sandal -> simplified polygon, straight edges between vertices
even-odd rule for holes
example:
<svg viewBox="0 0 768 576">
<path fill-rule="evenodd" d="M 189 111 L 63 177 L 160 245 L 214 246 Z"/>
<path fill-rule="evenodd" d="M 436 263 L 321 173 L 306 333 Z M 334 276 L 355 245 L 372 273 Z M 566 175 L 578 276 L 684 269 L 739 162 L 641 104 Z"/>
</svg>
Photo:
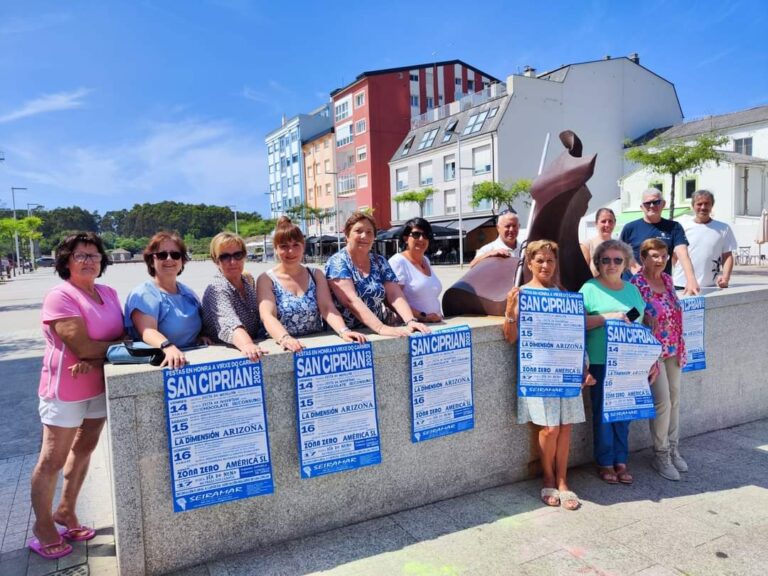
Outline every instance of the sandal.
<svg viewBox="0 0 768 576">
<path fill-rule="evenodd" d="M 558 489 L 554 488 L 548 488 L 546 487 L 541 489 L 540 498 L 543 503 L 548 506 L 553 507 L 559 507 L 561 504 L 560 493 Z"/>
<path fill-rule="evenodd" d="M 48 544 L 43 544 L 36 538 L 32 538 L 27 544 L 28 548 L 39 555 L 44 559 L 53 560 L 59 559 L 72 553 L 73 549 L 71 545 L 64 542 L 64 541 L 61 537 L 59 541 Z M 54 548 L 61 548 L 57 551 L 53 551 Z"/>
<path fill-rule="evenodd" d="M 578 497 L 574 492 L 570 491 L 560 491 L 560 499 L 562 507 L 569 511 L 573 511 L 577 510 L 581 507 L 581 503 Z"/>
<path fill-rule="evenodd" d="M 617 475 L 612 467 L 600 467 L 598 470 L 599 478 L 608 484 L 612 484 L 614 485 L 619 483 L 619 479 Z"/>
<path fill-rule="evenodd" d="M 627 470 L 627 466 L 624 464 L 620 464 L 615 467 L 616 472 L 616 476 L 619 482 L 623 484 L 630 485 L 633 483 L 633 477 Z"/>
</svg>

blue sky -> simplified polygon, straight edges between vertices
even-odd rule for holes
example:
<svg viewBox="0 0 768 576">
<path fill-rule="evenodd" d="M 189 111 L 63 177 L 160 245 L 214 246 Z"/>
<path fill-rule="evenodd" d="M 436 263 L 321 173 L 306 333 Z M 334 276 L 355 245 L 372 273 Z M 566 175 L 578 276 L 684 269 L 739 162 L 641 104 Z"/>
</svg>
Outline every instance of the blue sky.
<svg viewBox="0 0 768 576">
<path fill-rule="evenodd" d="M 0 5 L 0 149 L 6 158 L 0 165 L 0 206 L 11 204 L 10 186 L 28 188 L 16 194 L 17 207 L 36 202 L 49 208 L 74 205 L 101 212 L 130 207 L 135 203 L 168 200 L 237 206 L 239 210 L 268 212 L 264 135 L 279 126 L 281 116 L 309 111 L 327 100 L 330 91 L 351 81 L 362 71 L 458 58 L 502 79 L 530 64 L 540 72 L 567 63 L 639 53 L 642 64 L 675 84 L 687 119 L 768 104 L 768 1 L 754 0 L 737 2 L 615 1 L 572 2 L 440 1 L 293 2 L 232 0 L 128 0 L 74 1 L 1 0 Z"/>
</svg>

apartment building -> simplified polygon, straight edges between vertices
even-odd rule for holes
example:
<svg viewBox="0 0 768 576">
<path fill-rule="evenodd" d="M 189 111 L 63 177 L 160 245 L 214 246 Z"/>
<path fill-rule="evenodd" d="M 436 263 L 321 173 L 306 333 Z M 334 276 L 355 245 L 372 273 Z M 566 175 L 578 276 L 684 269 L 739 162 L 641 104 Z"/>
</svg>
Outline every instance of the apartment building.
<svg viewBox="0 0 768 576">
<path fill-rule="evenodd" d="M 451 60 L 426 64 L 363 72 L 350 84 L 331 93 L 336 147 L 336 166 L 340 223 L 355 209 L 372 208 L 380 227 L 387 227 L 391 220 L 389 171 L 388 162 L 411 128 L 412 123 L 422 115 L 472 93 L 486 89 L 497 79 L 459 60 Z"/>
<path fill-rule="evenodd" d="M 307 114 L 300 114 L 288 120 L 283 118 L 281 127 L 269 133 L 265 138 L 267 148 L 270 206 L 270 218 L 276 218 L 285 213 L 286 209 L 306 202 L 306 168 L 302 151 L 302 145 L 323 133 L 327 133 L 332 129 L 331 106 L 329 102 Z"/>
<path fill-rule="evenodd" d="M 334 195 L 335 161 L 335 139 L 332 127 L 301 145 L 304 160 L 306 189 L 306 204 L 310 207 L 323 210 L 329 214 L 335 211 Z M 319 221 L 314 218 L 307 222 L 307 231 L 309 235 L 336 234 L 336 216 L 329 216 Z"/>
</svg>

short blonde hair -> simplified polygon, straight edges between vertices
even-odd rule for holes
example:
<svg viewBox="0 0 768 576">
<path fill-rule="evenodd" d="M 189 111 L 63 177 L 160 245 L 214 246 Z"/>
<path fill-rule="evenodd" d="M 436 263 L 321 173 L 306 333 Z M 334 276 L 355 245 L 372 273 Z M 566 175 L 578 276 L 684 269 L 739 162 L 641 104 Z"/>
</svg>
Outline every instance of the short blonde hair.
<svg viewBox="0 0 768 576">
<path fill-rule="evenodd" d="M 558 258 L 558 252 L 559 248 L 557 243 L 553 241 L 544 239 L 540 239 L 528 243 L 525 250 L 525 258 L 528 262 L 532 260 L 538 252 L 548 250 L 552 252 L 556 259 Z"/>
<path fill-rule="evenodd" d="M 210 255 L 213 261 L 217 263 L 221 249 L 224 245 L 232 243 L 237 244 L 240 250 L 247 253 L 247 249 L 244 240 L 239 235 L 229 232 L 221 232 L 212 238 L 210 245 Z"/>
</svg>

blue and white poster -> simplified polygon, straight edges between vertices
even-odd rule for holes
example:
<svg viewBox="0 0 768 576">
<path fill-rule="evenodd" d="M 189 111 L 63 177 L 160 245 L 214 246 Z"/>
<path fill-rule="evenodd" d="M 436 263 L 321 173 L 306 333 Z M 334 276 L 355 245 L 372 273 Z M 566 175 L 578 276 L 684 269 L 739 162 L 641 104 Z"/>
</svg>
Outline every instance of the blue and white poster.
<svg viewBox="0 0 768 576">
<path fill-rule="evenodd" d="M 607 320 L 605 324 L 607 348 L 606 359 L 606 373 L 604 382 L 603 422 L 610 422 L 654 418 L 655 414 L 653 399 L 648 378 L 651 367 L 658 359 L 662 350 L 661 345 L 648 328 L 638 323 L 629 323 L 619 320 Z"/>
<path fill-rule="evenodd" d="M 411 387 L 412 425 L 412 442 L 419 442 L 471 429 L 474 427 L 474 410 L 473 397 L 471 331 L 467 325 L 438 331 L 428 334 L 412 334 L 409 340 Z"/>
<path fill-rule="evenodd" d="M 274 491 L 269 447 L 267 422 L 261 364 L 244 359 L 190 365 L 176 370 L 164 370 L 164 392 L 168 431 L 174 512 L 180 512 L 254 496 L 270 494 Z"/>
<path fill-rule="evenodd" d="M 519 291 L 519 309 L 518 328 L 519 332 L 518 383 L 518 395 L 522 397 L 574 397 L 580 395 L 583 378 L 586 330 L 583 297 L 580 293 L 525 288 Z"/>
<path fill-rule="evenodd" d="M 683 313 L 683 336 L 686 346 L 687 363 L 682 372 L 687 372 L 706 369 L 706 361 L 704 331 L 705 321 L 705 297 L 700 296 L 682 298 L 681 302 Z"/>
<path fill-rule="evenodd" d="M 304 350 L 294 355 L 295 380 L 297 395 L 297 419 L 301 478 L 308 478 L 379 464 L 381 460 L 380 441 L 377 415 L 372 350 L 371 343 L 361 344 L 348 344 Z"/>
</svg>

